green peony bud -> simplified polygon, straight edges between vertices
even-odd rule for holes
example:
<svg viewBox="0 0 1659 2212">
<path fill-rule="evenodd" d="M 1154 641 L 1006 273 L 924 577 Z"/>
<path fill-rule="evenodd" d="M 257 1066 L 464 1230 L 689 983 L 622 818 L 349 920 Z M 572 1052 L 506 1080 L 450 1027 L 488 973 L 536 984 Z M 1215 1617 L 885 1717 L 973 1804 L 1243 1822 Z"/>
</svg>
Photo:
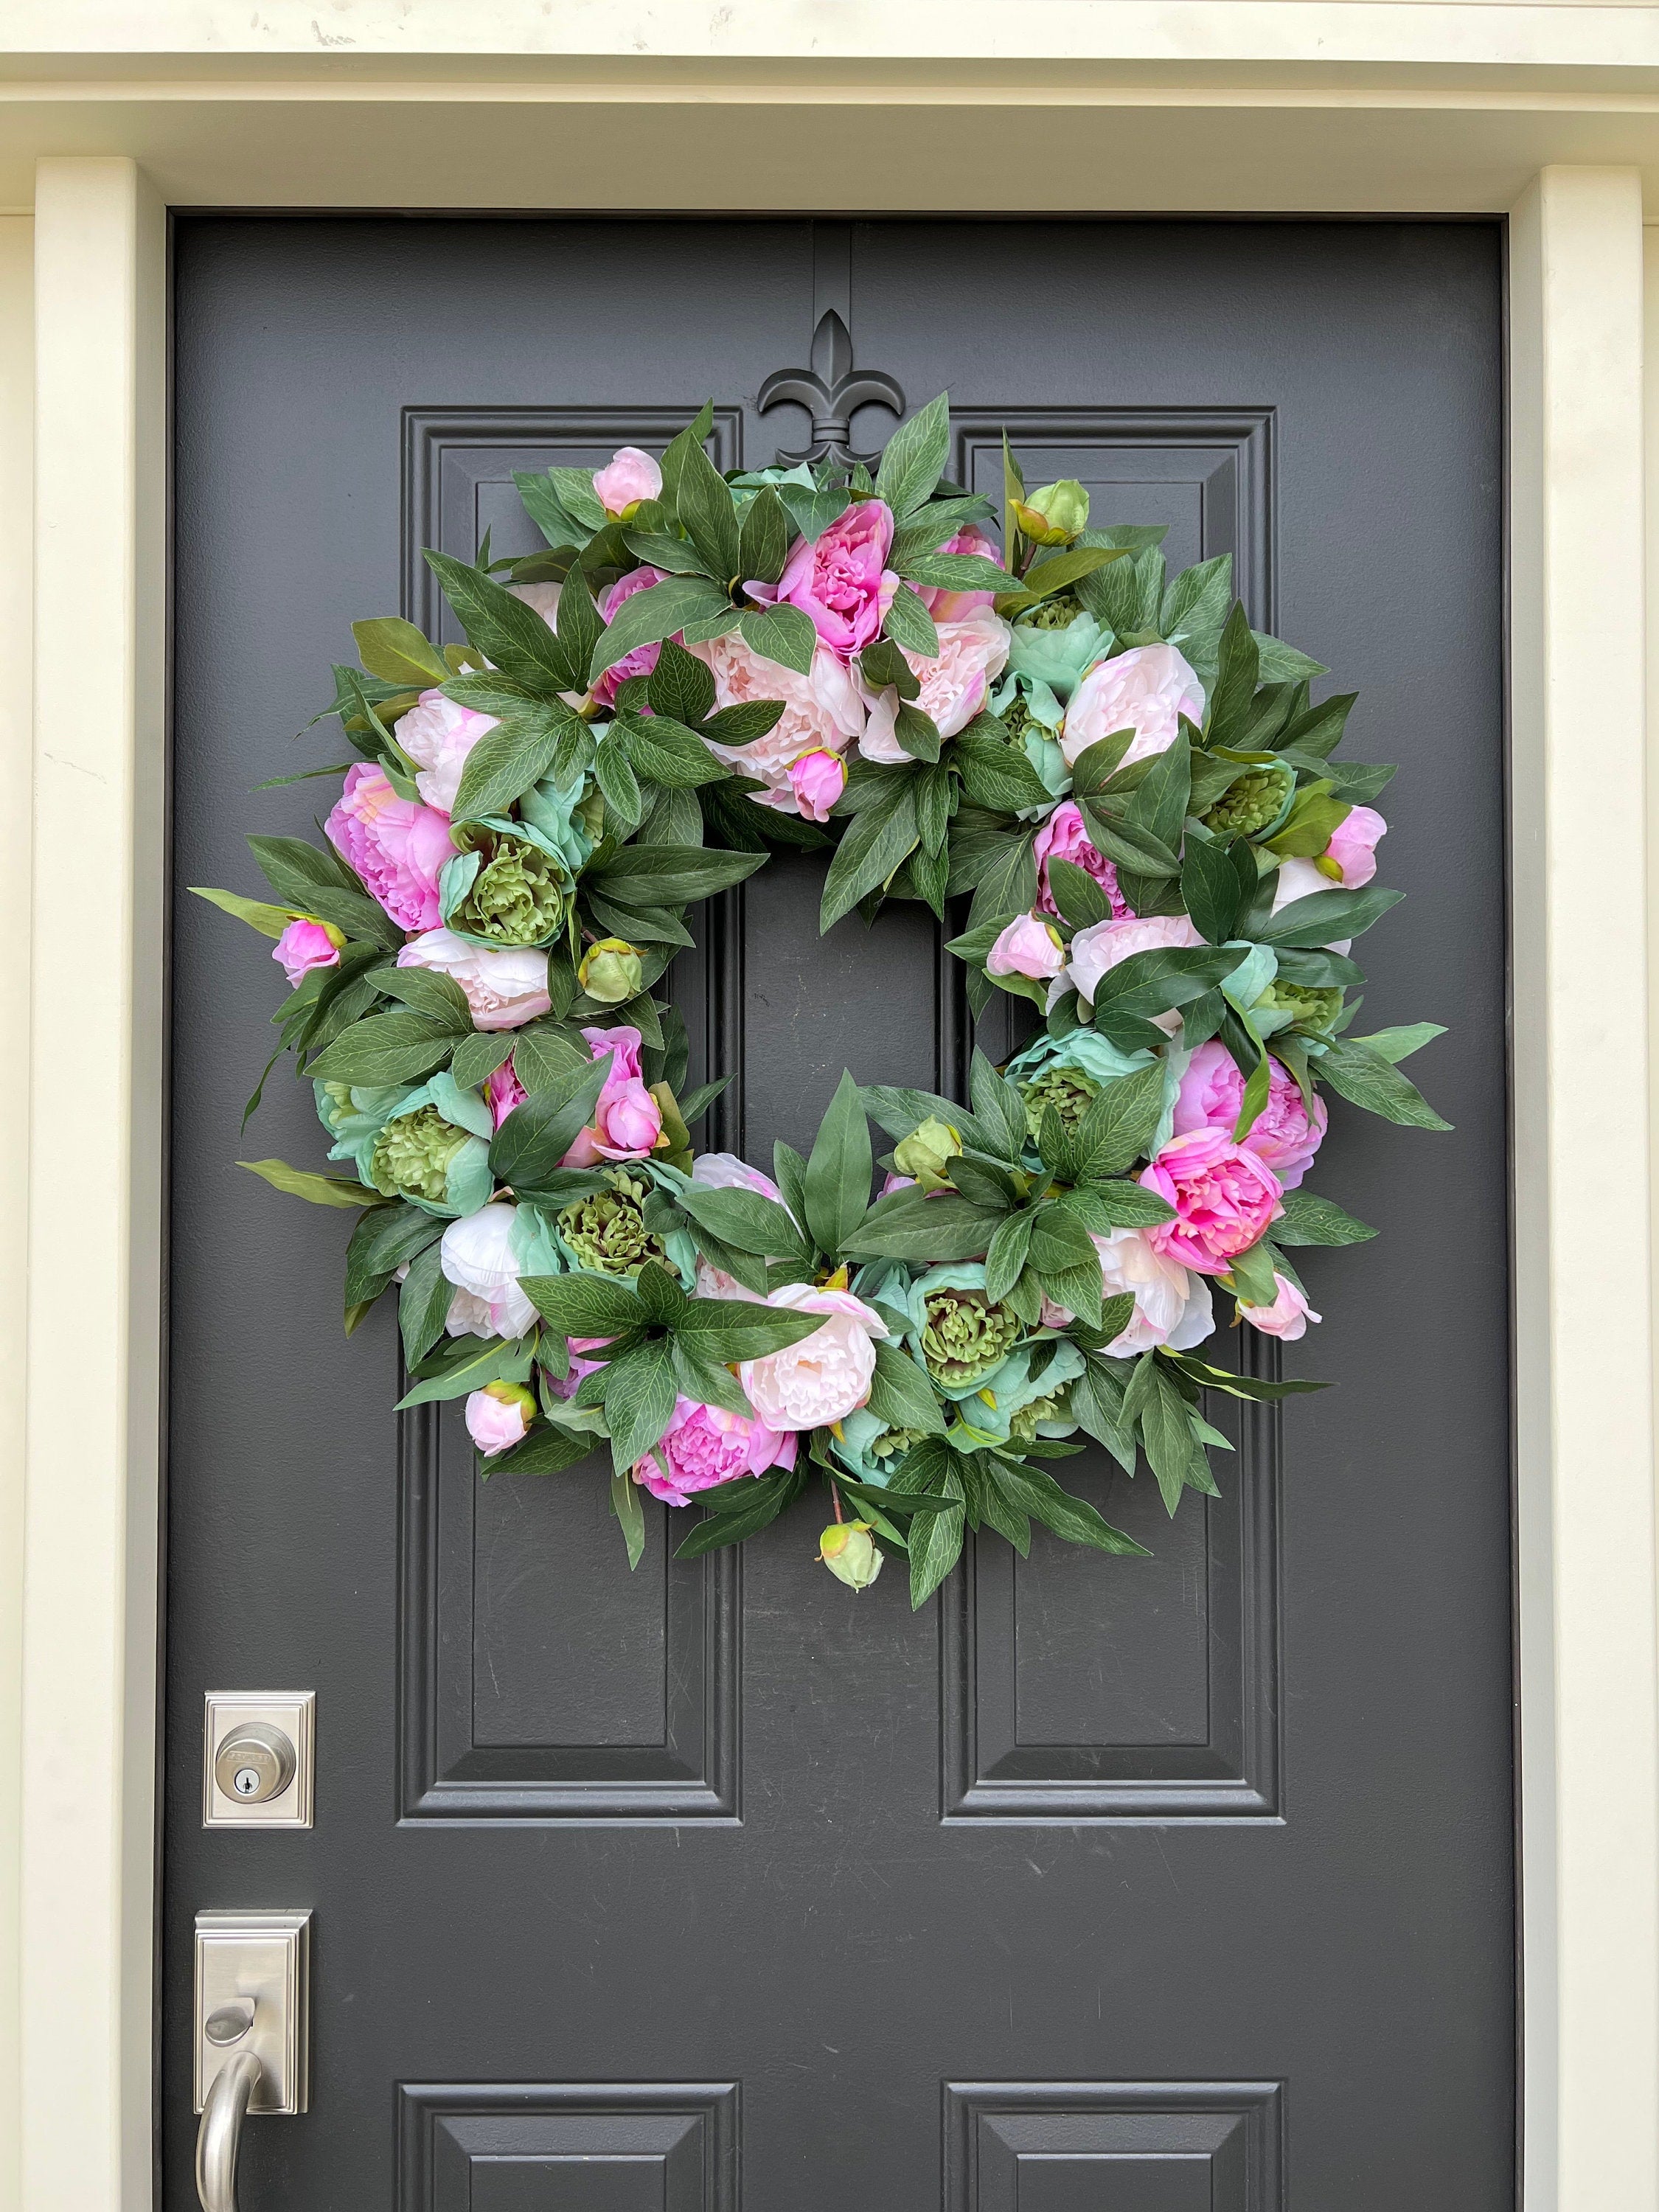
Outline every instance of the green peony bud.
<svg viewBox="0 0 1659 2212">
<path fill-rule="evenodd" d="M 1063 590 L 1054 593 L 1026 611 L 1020 618 L 1023 626 L 1048 630 L 1064 630 L 1084 611 L 1081 603 L 1073 592 Z"/>
<path fill-rule="evenodd" d="M 612 938 L 599 940 L 589 947 L 578 969 L 578 983 L 589 997 L 606 1006 L 614 1006 L 636 996 L 642 988 L 642 954 L 625 940 Z"/>
<path fill-rule="evenodd" d="M 557 933 L 567 914 L 567 899 L 556 859 L 527 841 L 494 832 L 479 846 L 483 862 L 474 881 L 449 918 L 452 927 L 499 945 L 526 947 L 545 944 Z"/>
<path fill-rule="evenodd" d="M 925 1318 L 921 1334 L 921 1350 L 928 1371 L 948 1390 L 969 1386 L 999 1366 L 1020 1340 L 1024 1324 L 1006 1304 L 991 1304 L 981 1289 L 940 1287 L 927 1295 L 923 1303 Z"/>
<path fill-rule="evenodd" d="M 649 1186 L 618 1169 L 609 1171 L 609 1188 L 580 1198 L 564 1208 L 557 1217 L 558 1232 L 581 1269 L 632 1279 L 647 1260 L 657 1259 L 675 1273 L 662 1242 L 645 1227 L 642 1207 Z"/>
<path fill-rule="evenodd" d="M 434 1105 L 427 1104 L 386 1122 L 374 1143 L 369 1159 L 369 1176 L 375 1188 L 386 1195 L 419 1198 L 436 1206 L 445 1202 L 450 1164 L 468 1140 L 468 1132 L 447 1121 Z"/>
<path fill-rule="evenodd" d="M 866 1589 L 878 1577 L 884 1557 L 874 1542 L 869 1524 L 860 1521 L 833 1523 L 822 1533 L 819 1559 L 838 1579 L 857 1592 Z"/>
<path fill-rule="evenodd" d="M 929 1117 L 896 1146 L 893 1155 L 895 1172 L 913 1178 L 922 1188 L 930 1191 L 943 1188 L 948 1180 L 947 1163 L 963 1151 L 958 1132 L 939 1117 Z"/>
<path fill-rule="evenodd" d="M 1202 815 L 1203 823 L 1220 836 L 1239 835 L 1255 838 L 1274 829 L 1291 802 L 1295 790 L 1295 772 L 1286 765 L 1273 763 L 1249 769 Z"/>
<path fill-rule="evenodd" d="M 1101 1085 L 1079 1067 L 1049 1067 L 1033 1080 L 1020 1086 L 1024 1102 L 1028 1131 L 1034 1139 L 1039 1134 L 1045 1109 L 1052 1106 L 1067 1130 L 1075 1127 L 1101 1091 Z"/>
<path fill-rule="evenodd" d="M 1034 543 L 1048 547 L 1072 544 L 1087 526 L 1091 503 L 1088 492 L 1079 482 L 1066 478 L 1040 488 L 1013 505 L 1014 516 L 1023 534 Z"/>
<path fill-rule="evenodd" d="M 1344 993 L 1339 988 L 1304 987 L 1278 977 L 1255 1005 L 1264 1013 L 1289 1012 L 1291 1023 L 1310 1031 L 1328 1032 L 1340 1010 Z"/>
</svg>

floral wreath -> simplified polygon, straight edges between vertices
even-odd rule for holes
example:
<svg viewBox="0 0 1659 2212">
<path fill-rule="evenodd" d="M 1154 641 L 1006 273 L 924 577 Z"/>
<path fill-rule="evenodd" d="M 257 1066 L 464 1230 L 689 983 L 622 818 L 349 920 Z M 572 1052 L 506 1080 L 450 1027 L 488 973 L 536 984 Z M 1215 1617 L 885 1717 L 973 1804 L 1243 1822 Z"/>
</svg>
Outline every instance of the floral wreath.
<svg viewBox="0 0 1659 2212">
<path fill-rule="evenodd" d="M 1069 480 L 1029 492 L 1006 441 L 1003 507 L 944 479 L 949 420 L 944 396 L 899 427 L 879 460 L 720 473 L 705 453 L 708 407 L 656 459 L 627 447 L 599 472 L 559 467 L 516 480 L 549 550 L 514 561 L 425 554 L 468 642 L 440 649 L 404 620 L 362 620 L 330 708 L 357 755 L 324 826 L 324 841 L 250 837 L 276 902 L 199 893 L 271 938 L 292 990 L 273 1017 L 343 1171 L 243 1162 L 282 1191 L 359 1214 L 344 1256 L 347 1333 L 395 1282 L 410 1407 L 459 1398 L 483 1470 L 553 1475 L 610 1443 L 611 1503 L 635 1565 L 646 1541 L 640 1493 L 705 1509 L 678 1557 L 751 1536 L 822 1479 L 832 1504 L 819 1557 L 854 1589 L 902 1554 L 918 1607 L 951 1570 L 969 1527 L 1029 1548 L 1031 1522 L 1113 1554 L 1142 1549 L 1049 1471 L 1092 1437 L 1133 1476 L 1143 1455 L 1172 1515 L 1186 1487 L 1215 1496 L 1206 1393 L 1263 1401 L 1322 1386 L 1246 1376 L 1201 1358 L 1219 1288 L 1256 1331 L 1294 1341 L 1317 1319 L 1289 1249 L 1355 1243 L 1375 1232 L 1304 1185 L 1328 1127 L 1323 1090 L 1397 1123 L 1443 1129 L 1398 1063 L 1442 1031 L 1431 1023 L 1351 1036 L 1361 975 L 1350 944 L 1401 896 L 1375 884 L 1378 795 L 1395 770 L 1335 758 L 1353 696 L 1310 697 L 1322 665 L 1248 625 L 1224 555 L 1167 578 L 1159 529 L 1090 526 L 1088 495 Z M 999 988 L 1036 1002 L 1043 1026 L 1000 1071 L 976 1052 L 967 1103 L 842 1077 L 808 1158 L 777 1144 L 769 1175 L 726 1152 L 696 1152 L 689 1132 L 724 1085 L 688 1091 L 684 1025 L 655 988 L 689 934 L 686 908 L 748 877 L 776 846 L 835 839 L 821 925 L 891 898 L 974 897 L 956 952 L 977 1015 Z M 871 1121 L 894 1140 L 874 1201 Z"/>
</svg>

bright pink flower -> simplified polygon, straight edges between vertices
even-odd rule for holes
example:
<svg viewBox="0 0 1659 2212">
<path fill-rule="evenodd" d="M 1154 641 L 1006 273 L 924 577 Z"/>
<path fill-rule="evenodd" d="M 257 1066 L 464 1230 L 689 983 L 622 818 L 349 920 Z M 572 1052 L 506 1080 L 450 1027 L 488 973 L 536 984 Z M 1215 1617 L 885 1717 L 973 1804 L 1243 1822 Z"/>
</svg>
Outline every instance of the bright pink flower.
<svg viewBox="0 0 1659 2212">
<path fill-rule="evenodd" d="M 271 957 L 283 965 L 290 987 L 296 987 L 305 975 L 314 969 L 337 966 L 340 956 L 341 933 L 318 921 L 302 918 L 291 921 L 276 941 Z"/>
<path fill-rule="evenodd" d="M 573 1398 L 580 1382 L 589 1374 L 598 1370 L 605 1363 L 585 1355 L 608 1344 L 611 1339 L 576 1337 L 568 1339 L 568 1372 L 562 1379 L 548 1375 L 548 1386 L 556 1395 L 567 1401 Z"/>
<path fill-rule="evenodd" d="M 418 703 L 404 715 L 396 727 L 398 745 L 417 766 L 416 788 L 425 805 L 447 816 L 452 813 L 461 775 L 470 752 L 481 738 L 497 726 L 497 719 L 449 700 L 441 690 L 434 688 L 421 693 Z M 514 595 L 523 596 L 537 587 L 523 586 Z"/>
<path fill-rule="evenodd" d="M 941 737 L 951 737 L 964 728 L 984 707 L 990 683 L 1006 665 L 1012 634 L 1010 625 L 989 610 L 980 609 L 960 621 L 938 625 L 939 652 L 932 658 L 904 652 L 920 688 L 913 705 L 933 720 Z M 899 699 L 896 688 L 887 687 L 872 697 L 867 725 L 859 744 L 864 757 L 886 764 L 902 764 L 910 757 L 898 743 L 896 730 Z"/>
<path fill-rule="evenodd" d="M 655 500 L 660 497 L 663 482 L 660 466 L 652 456 L 635 447 L 625 446 L 616 452 L 608 465 L 594 473 L 592 489 L 608 514 L 619 518 L 628 507 L 643 500 Z"/>
<path fill-rule="evenodd" d="M 660 653 L 660 644 L 654 642 L 637 647 L 603 674 L 593 688 L 592 696 L 597 703 L 609 706 L 623 681 L 649 673 L 655 666 Z M 647 564 L 629 572 L 599 595 L 597 610 L 608 624 L 627 599 L 665 579 L 665 573 Z"/>
<path fill-rule="evenodd" d="M 484 1457 L 495 1456 L 520 1441 L 527 1431 L 534 1413 L 534 1401 L 529 1392 L 517 1386 L 497 1382 L 470 1394 L 465 1401 L 465 1419 L 471 1440 Z"/>
<path fill-rule="evenodd" d="M 326 835 L 394 921 L 406 930 L 423 931 L 436 927 L 441 921 L 438 883 L 441 869 L 454 854 L 447 817 L 428 806 L 398 796 L 381 769 L 367 762 L 356 763 L 347 773 L 342 795 L 324 824 Z"/>
<path fill-rule="evenodd" d="M 504 1121 L 528 1095 L 517 1079 L 510 1056 L 508 1060 L 491 1073 L 485 1087 L 486 1102 L 489 1107 L 495 1127 L 499 1129 Z"/>
<path fill-rule="evenodd" d="M 662 1130 L 661 1108 L 642 1080 L 640 1056 L 641 1036 L 638 1029 L 624 1024 L 610 1029 L 586 1028 L 581 1033 L 596 1060 L 615 1054 L 597 1105 L 594 1122 L 580 1131 L 561 1164 L 565 1167 L 586 1169 L 599 1163 L 644 1158 L 654 1149 Z"/>
<path fill-rule="evenodd" d="M 831 810 L 845 788 L 847 772 L 845 763 L 835 752 L 816 748 L 796 759 L 788 769 L 788 781 L 795 796 L 799 813 L 804 819 L 820 823 L 829 820 Z"/>
<path fill-rule="evenodd" d="M 787 602 L 807 614 L 825 645 L 847 658 L 876 638 L 897 586 L 898 577 L 885 566 L 894 532 L 894 518 L 885 502 L 872 499 L 854 502 L 812 542 L 800 541 L 774 590 L 750 586 L 750 596 L 764 603 Z"/>
<path fill-rule="evenodd" d="M 1313 1119 L 1310 1122 L 1298 1083 L 1276 1059 L 1270 1059 L 1268 1102 L 1242 1142 L 1275 1172 L 1285 1189 L 1293 1189 L 1301 1183 L 1326 1133 L 1328 1110 L 1316 1097 Z M 1197 1048 L 1181 1082 L 1174 1110 L 1173 1129 L 1177 1137 L 1202 1127 L 1219 1128 L 1231 1135 L 1242 1104 L 1244 1079 L 1231 1054 L 1220 1042 L 1212 1041 Z"/>
<path fill-rule="evenodd" d="M 1226 1273 L 1233 1257 L 1255 1244 L 1279 1211 L 1282 1187 L 1276 1175 L 1253 1152 L 1233 1144 L 1229 1132 L 1206 1126 L 1171 1139 L 1141 1174 L 1139 1181 L 1176 1208 L 1176 1218 L 1153 1226 L 1148 1235 L 1153 1250 L 1201 1273 Z"/>
<path fill-rule="evenodd" d="M 987 957 L 987 973 L 994 976 L 1017 975 L 1035 980 L 1048 980 L 1059 975 L 1066 964 L 1066 949 L 1056 930 L 1036 913 L 1017 916 L 1000 933 Z"/>
<path fill-rule="evenodd" d="M 1036 911 L 1051 918 L 1059 918 L 1049 885 L 1048 864 L 1054 859 L 1066 860 L 1082 869 L 1106 892 L 1113 919 L 1133 918 L 1133 911 L 1121 893 L 1115 866 L 1091 842 L 1078 805 L 1067 799 L 1055 810 L 1036 835 L 1033 852 L 1038 872 L 1039 889 Z"/>
<path fill-rule="evenodd" d="M 918 587 L 918 595 L 937 623 L 956 623 L 979 609 L 991 606 L 995 594 L 992 590 L 954 590 L 945 586 Z M 948 555 L 980 556 L 1001 567 L 1000 548 L 975 526 L 970 525 L 952 537 L 939 550 Z"/>
<path fill-rule="evenodd" d="M 696 1493 L 741 1476 L 758 1474 L 775 1466 L 793 1466 L 797 1446 L 795 1435 L 769 1429 L 763 1421 L 679 1396 L 665 1434 L 634 1467 L 634 1480 L 668 1505 L 684 1506 Z"/>
<path fill-rule="evenodd" d="M 1257 1306 L 1240 1301 L 1239 1311 L 1244 1320 L 1263 1333 L 1291 1342 L 1304 1336 L 1308 1322 L 1319 1323 L 1322 1316 L 1312 1310 L 1302 1291 L 1283 1274 L 1275 1273 L 1277 1295 L 1272 1304 Z"/>
<path fill-rule="evenodd" d="M 1332 834 L 1325 856 L 1340 866 L 1342 887 L 1354 890 L 1370 882 L 1376 873 L 1376 845 L 1387 830 L 1385 819 L 1370 806 L 1356 805 Z"/>
</svg>

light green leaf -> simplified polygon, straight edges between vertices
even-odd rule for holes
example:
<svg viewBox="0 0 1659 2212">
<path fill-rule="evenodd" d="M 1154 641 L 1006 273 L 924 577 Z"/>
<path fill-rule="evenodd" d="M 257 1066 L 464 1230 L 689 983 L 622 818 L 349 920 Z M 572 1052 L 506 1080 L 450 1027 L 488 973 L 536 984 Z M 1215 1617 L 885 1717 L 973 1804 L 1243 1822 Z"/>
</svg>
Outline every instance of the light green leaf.
<svg viewBox="0 0 1659 2212">
<path fill-rule="evenodd" d="M 220 890 L 191 886 L 191 891 L 229 915 L 246 922 L 261 934 L 273 939 L 279 939 L 293 918 L 288 909 Z"/>
<path fill-rule="evenodd" d="M 441 653 L 414 625 L 396 617 L 355 621 L 351 626 L 363 667 L 371 675 L 420 690 L 445 684 L 452 672 Z"/>
<path fill-rule="evenodd" d="M 1385 1055 L 1368 1044 L 1346 1037 L 1336 1037 L 1318 1060 L 1318 1077 L 1351 1103 L 1400 1125 L 1444 1131 L 1453 1127 L 1431 1108 L 1416 1088 Z"/>
<path fill-rule="evenodd" d="M 278 1190 L 313 1203 L 344 1210 L 383 1206 L 390 1201 L 380 1194 L 362 1185 L 357 1181 L 298 1170 L 276 1158 L 257 1161 L 239 1161 L 235 1164 L 258 1175 Z"/>
</svg>

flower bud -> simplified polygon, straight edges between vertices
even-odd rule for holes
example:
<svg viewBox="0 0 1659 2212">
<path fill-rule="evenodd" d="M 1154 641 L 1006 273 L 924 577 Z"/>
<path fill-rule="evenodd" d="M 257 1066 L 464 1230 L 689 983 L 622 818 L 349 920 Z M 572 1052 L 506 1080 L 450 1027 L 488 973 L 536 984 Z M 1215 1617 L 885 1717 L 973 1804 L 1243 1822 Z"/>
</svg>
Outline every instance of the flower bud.
<svg viewBox="0 0 1659 2212">
<path fill-rule="evenodd" d="M 1089 493 L 1079 481 L 1066 479 L 1047 485 L 1030 494 L 1027 501 L 1014 502 L 1014 516 L 1023 534 L 1035 544 L 1050 547 L 1073 543 L 1087 526 L 1090 507 Z"/>
<path fill-rule="evenodd" d="M 948 1161 L 962 1153 L 959 1132 L 939 1118 L 930 1116 L 896 1147 L 893 1157 L 896 1173 L 910 1178 L 928 1192 L 943 1187 L 948 1179 Z"/>
<path fill-rule="evenodd" d="M 884 1556 L 875 1544 L 868 1524 L 861 1521 L 833 1523 L 823 1531 L 819 1559 L 839 1580 L 857 1592 L 868 1588 L 877 1578 L 882 1568 Z"/>
<path fill-rule="evenodd" d="M 637 995 L 642 988 L 641 954 L 625 940 L 612 938 L 599 940 L 589 947 L 577 969 L 580 986 L 592 1000 L 608 1006 L 619 1004 Z"/>
<path fill-rule="evenodd" d="M 483 1457 L 493 1457 L 523 1439 L 536 1413 L 536 1401 L 528 1389 L 498 1381 L 469 1395 L 465 1416 L 470 1435 Z"/>
</svg>

